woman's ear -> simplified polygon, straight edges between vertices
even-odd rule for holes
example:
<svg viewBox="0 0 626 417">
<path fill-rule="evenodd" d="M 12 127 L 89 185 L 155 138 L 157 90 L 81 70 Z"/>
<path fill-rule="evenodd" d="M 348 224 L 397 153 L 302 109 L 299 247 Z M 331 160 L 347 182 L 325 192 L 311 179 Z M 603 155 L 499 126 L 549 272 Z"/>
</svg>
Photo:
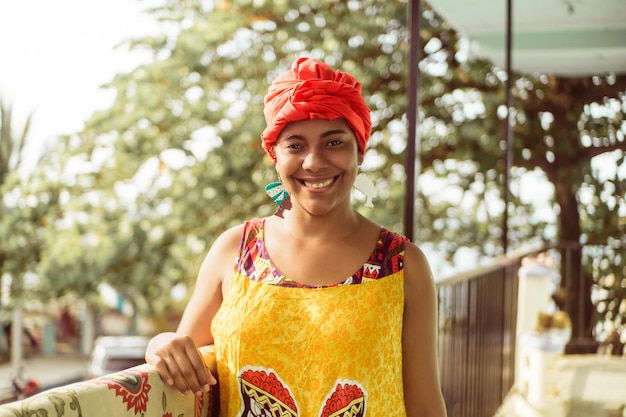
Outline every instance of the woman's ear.
<svg viewBox="0 0 626 417">
<path fill-rule="evenodd" d="M 359 166 L 363 163 L 364 159 L 364 152 L 363 154 L 360 150 L 356 152 L 358 152 L 358 164 Z"/>
<path fill-rule="evenodd" d="M 275 166 L 277 161 L 276 150 L 276 145 L 274 144 L 268 151 L 268 153 L 274 164 Z"/>
</svg>

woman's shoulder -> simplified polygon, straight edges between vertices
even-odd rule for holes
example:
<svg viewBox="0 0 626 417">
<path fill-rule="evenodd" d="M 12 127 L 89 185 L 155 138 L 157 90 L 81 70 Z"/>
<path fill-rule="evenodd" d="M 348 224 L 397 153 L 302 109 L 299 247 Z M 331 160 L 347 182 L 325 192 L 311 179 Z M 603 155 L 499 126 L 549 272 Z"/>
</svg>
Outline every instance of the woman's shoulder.
<svg viewBox="0 0 626 417">
<path fill-rule="evenodd" d="M 216 245 L 223 244 L 232 243 L 237 241 L 240 239 L 243 232 L 245 228 L 246 223 L 242 223 L 235 226 L 233 226 L 226 230 L 221 233 L 218 237 L 215 242 Z"/>
<path fill-rule="evenodd" d="M 406 243 L 410 243 L 410 240 L 404 235 L 400 233 L 391 230 L 383 226 L 379 226 L 379 232 L 381 239 L 384 239 L 393 242 L 394 246 L 397 245 L 405 245 Z"/>
<path fill-rule="evenodd" d="M 252 218 L 243 222 L 231 227 L 224 231 L 218 236 L 217 240 L 232 242 L 233 240 L 237 241 L 241 239 L 242 235 L 248 231 L 255 229 L 262 228 L 265 218 Z"/>
<path fill-rule="evenodd" d="M 381 231 L 379 244 L 385 241 L 385 251 L 402 252 L 403 256 L 403 264 L 405 272 L 405 279 L 421 281 L 422 283 L 427 282 L 432 280 L 432 274 L 429 262 L 426 256 L 419 246 L 403 234 L 391 230 L 379 225 Z"/>
<path fill-rule="evenodd" d="M 434 280 L 429 262 L 426 256 L 419 246 L 412 242 L 407 240 L 405 244 L 405 255 L 404 259 L 405 275 L 405 282 L 421 288 L 422 290 L 432 288 L 434 285 Z"/>
<path fill-rule="evenodd" d="M 212 244 L 204 260 L 202 268 L 211 270 L 226 277 L 231 273 L 231 270 L 246 234 L 250 233 L 251 228 L 258 224 L 262 219 L 251 219 L 231 227 L 219 234 Z"/>
<path fill-rule="evenodd" d="M 210 252 L 217 253 L 221 256 L 228 255 L 232 253 L 236 253 L 240 245 L 242 238 L 248 229 L 254 226 L 259 219 L 252 219 L 231 227 L 224 231 L 217 237 L 212 246 Z"/>
<path fill-rule="evenodd" d="M 214 242 L 213 247 L 217 251 L 221 252 L 224 254 L 236 253 L 239 249 L 241 244 L 247 240 L 251 236 L 257 237 L 263 235 L 264 231 L 264 226 L 266 218 L 259 218 L 255 217 L 247 220 L 241 223 L 231 227 L 220 234 Z"/>
</svg>

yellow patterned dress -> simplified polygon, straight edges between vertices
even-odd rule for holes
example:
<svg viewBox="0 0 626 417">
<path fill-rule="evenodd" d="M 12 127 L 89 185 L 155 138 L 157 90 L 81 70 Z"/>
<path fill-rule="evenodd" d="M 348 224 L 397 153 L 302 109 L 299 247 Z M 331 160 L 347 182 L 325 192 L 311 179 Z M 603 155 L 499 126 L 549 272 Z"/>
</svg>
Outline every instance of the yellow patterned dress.
<svg viewBox="0 0 626 417">
<path fill-rule="evenodd" d="M 218 369 L 221 417 L 271 416 L 276 417 L 358 417 L 395 417 L 406 416 L 403 397 L 402 372 L 403 261 L 406 238 L 382 228 L 377 244 L 368 261 L 350 277 L 340 284 L 322 287 L 303 286 L 284 277 L 271 264 L 264 243 L 264 220 L 254 219 L 246 224 L 230 289 L 212 324 Z"/>
</svg>

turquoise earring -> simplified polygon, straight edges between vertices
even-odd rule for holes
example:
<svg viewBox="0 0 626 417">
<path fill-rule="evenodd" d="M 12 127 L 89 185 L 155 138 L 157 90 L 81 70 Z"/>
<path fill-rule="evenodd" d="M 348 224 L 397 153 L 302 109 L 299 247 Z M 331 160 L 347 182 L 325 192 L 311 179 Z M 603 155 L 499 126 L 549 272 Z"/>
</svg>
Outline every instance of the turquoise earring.
<svg viewBox="0 0 626 417">
<path fill-rule="evenodd" d="M 265 187 L 265 191 L 279 207 L 282 205 L 285 200 L 289 197 L 289 193 L 286 190 L 281 182 L 272 182 Z"/>
</svg>

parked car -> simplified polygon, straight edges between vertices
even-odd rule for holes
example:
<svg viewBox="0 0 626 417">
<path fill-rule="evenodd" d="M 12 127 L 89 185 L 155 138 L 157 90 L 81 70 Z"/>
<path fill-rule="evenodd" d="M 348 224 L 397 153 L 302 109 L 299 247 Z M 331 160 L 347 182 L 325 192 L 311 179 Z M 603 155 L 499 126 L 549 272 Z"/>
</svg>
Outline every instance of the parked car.
<svg viewBox="0 0 626 417">
<path fill-rule="evenodd" d="M 90 359 L 87 371 L 87 378 L 89 379 L 116 372 L 136 366 L 145 363 L 144 357 L 148 343 L 150 339 L 142 336 L 102 336 L 97 338 Z"/>
</svg>

